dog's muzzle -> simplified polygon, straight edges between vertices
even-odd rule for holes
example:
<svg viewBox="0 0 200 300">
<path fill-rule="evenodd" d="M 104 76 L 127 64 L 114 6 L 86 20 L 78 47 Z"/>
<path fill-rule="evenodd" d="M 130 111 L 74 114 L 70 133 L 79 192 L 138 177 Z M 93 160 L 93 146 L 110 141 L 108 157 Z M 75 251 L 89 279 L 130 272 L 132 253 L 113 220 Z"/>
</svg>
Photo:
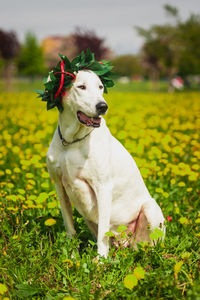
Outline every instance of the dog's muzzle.
<svg viewBox="0 0 200 300">
<path fill-rule="evenodd" d="M 108 108 L 107 104 L 104 102 L 99 102 L 96 106 L 97 114 L 100 115 L 104 115 L 106 112 Z"/>
<path fill-rule="evenodd" d="M 77 114 L 78 119 L 80 123 L 84 124 L 85 126 L 92 127 L 96 127 L 94 128 L 100 127 L 101 119 L 101 117 L 90 117 L 83 113 L 84 112 L 78 111 Z"/>
</svg>

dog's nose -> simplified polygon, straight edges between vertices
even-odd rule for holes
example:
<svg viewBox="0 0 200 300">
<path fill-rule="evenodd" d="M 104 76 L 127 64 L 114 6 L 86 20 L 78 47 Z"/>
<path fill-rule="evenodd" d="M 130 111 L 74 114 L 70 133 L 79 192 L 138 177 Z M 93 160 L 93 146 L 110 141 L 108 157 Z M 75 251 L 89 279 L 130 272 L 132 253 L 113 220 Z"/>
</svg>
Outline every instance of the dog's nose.
<svg viewBox="0 0 200 300">
<path fill-rule="evenodd" d="M 107 104 L 104 102 L 99 102 L 96 106 L 97 113 L 100 115 L 103 114 L 105 114 L 108 108 Z"/>
</svg>

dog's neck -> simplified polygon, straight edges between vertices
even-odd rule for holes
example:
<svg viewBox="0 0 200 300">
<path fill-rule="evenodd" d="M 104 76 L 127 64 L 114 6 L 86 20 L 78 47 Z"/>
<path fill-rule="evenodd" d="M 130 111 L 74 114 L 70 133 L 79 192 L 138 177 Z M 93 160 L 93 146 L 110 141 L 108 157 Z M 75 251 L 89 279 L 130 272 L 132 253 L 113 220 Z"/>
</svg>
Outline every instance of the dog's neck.
<svg viewBox="0 0 200 300">
<path fill-rule="evenodd" d="M 77 118 L 71 110 L 70 108 L 66 107 L 65 107 L 62 113 L 59 113 L 59 123 L 60 129 L 62 136 L 66 142 L 71 143 L 79 139 L 81 139 L 88 135 L 93 129 L 94 128 L 84 126 L 79 122 Z"/>
</svg>

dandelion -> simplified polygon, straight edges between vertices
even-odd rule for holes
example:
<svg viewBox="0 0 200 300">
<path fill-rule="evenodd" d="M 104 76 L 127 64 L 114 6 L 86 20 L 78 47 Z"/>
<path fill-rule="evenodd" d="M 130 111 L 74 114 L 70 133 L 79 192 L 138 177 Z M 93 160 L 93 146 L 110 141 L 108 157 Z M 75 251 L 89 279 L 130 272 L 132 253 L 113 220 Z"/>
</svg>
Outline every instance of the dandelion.
<svg viewBox="0 0 200 300">
<path fill-rule="evenodd" d="M 0 295 L 1 295 L 5 294 L 8 290 L 6 285 L 1 283 L 0 284 Z"/>
<path fill-rule="evenodd" d="M 0 170 L 0 176 L 3 176 L 5 174 L 3 170 Z"/>
<path fill-rule="evenodd" d="M 56 220 L 52 218 L 50 218 L 48 219 L 43 223 L 47 226 L 52 226 L 56 224 Z"/>
<path fill-rule="evenodd" d="M 21 169 L 17 167 L 13 169 L 14 172 L 18 174 L 21 173 Z"/>
<path fill-rule="evenodd" d="M 13 172 L 9 169 L 6 169 L 5 172 L 7 175 L 11 175 L 12 173 Z"/>
<path fill-rule="evenodd" d="M 42 187 L 46 189 L 50 188 L 49 187 L 49 183 L 47 182 L 45 182 L 41 184 L 41 188 Z"/>
<path fill-rule="evenodd" d="M 161 193 L 162 194 L 164 192 L 162 188 L 156 188 L 155 192 L 156 190 L 156 193 Z"/>
<path fill-rule="evenodd" d="M 8 182 L 7 187 L 11 189 L 14 188 L 14 184 L 13 183 L 9 183 Z"/>
<path fill-rule="evenodd" d="M 35 176 L 31 173 L 26 173 L 26 178 L 30 178 L 30 179 L 34 177 Z"/>
<path fill-rule="evenodd" d="M 181 187 L 185 187 L 185 183 L 182 181 L 178 183 L 178 186 Z"/>
<path fill-rule="evenodd" d="M 73 261 L 69 259 L 65 259 L 61 261 L 69 268 L 71 268 L 73 265 Z"/>
<path fill-rule="evenodd" d="M 23 195 L 26 193 L 24 189 L 18 189 L 18 192 Z"/>
<path fill-rule="evenodd" d="M 180 223 L 182 224 L 186 224 L 186 226 L 189 222 L 187 218 L 185 217 L 181 217 L 179 220 Z"/>
</svg>

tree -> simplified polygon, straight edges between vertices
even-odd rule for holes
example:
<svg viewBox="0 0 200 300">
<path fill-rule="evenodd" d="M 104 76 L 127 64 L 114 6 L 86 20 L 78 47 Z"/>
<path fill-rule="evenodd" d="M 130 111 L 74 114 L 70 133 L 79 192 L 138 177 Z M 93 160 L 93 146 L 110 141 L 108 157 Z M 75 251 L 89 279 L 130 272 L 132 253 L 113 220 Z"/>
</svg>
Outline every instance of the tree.
<svg viewBox="0 0 200 300">
<path fill-rule="evenodd" d="M 179 16 L 179 12 L 177 8 L 168 4 L 164 5 L 164 8 L 167 15 L 169 16 L 177 19 Z"/>
<path fill-rule="evenodd" d="M 176 22 L 172 25 L 168 24 L 160 25 L 154 25 L 150 27 L 150 29 L 146 30 L 139 27 L 135 27 L 139 34 L 144 38 L 144 44 L 142 50 L 142 63 L 144 67 L 147 71 L 150 77 L 153 81 L 156 88 L 160 76 L 167 77 L 169 82 L 169 89 L 172 77 L 179 71 L 179 67 L 180 51 L 181 47 L 180 38 L 178 38 L 179 30 L 178 26 L 179 20 L 179 14 L 177 8 L 170 5 L 165 5 L 164 8 L 168 16 L 172 17 Z"/>
<path fill-rule="evenodd" d="M 168 24 L 151 26 L 148 30 L 138 27 L 136 27 L 138 34 L 144 38 L 144 44 L 142 50 L 142 62 L 144 66 L 149 73 L 149 75 L 156 83 L 161 75 L 168 78 L 170 83 L 172 77 L 177 74 L 185 77 L 192 74 L 200 74 L 200 41 L 199 37 L 200 27 L 200 15 L 192 15 L 185 21 L 181 21 L 177 9 L 169 5 L 165 5 L 165 9 L 168 15 L 173 18 L 175 22 L 171 25 Z"/>
<path fill-rule="evenodd" d="M 29 32 L 28 31 L 25 38 L 25 42 L 21 49 L 19 57 L 18 62 L 19 73 L 30 77 L 33 78 L 37 75 L 42 75 L 46 73 L 46 71 L 43 53 L 42 46 L 41 48 L 38 44 L 37 39 L 33 33 Z"/>
<path fill-rule="evenodd" d="M 143 74 L 143 69 L 140 63 L 139 58 L 138 56 L 134 55 L 121 55 L 123 56 L 118 56 L 113 59 L 112 58 L 112 63 L 114 66 L 114 72 L 119 76 L 128 76 L 130 77 L 134 75 L 139 75 Z"/>
<path fill-rule="evenodd" d="M 191 15 L 188 20 L 184 22 L 180 22 L 178 26 L 179 30 L 179 32 L 178 36 L 181 46 L 180 56 L 179 63 L 179 74 L 184 77 L 188 75 L 195 74 L 200 74 L 200 41 L 199 37 L 200 31 L 200 16 L 198 15 Z"/>
<path fill-rule="evenodd" d="M 4 71 L 6 83 L 6 89 L 8 92 L 11 88 L 11 81 L 12 73 L 13 61 L 17 56 L 19 52 L 20 46 L 16 34 L 12 31 L 8 32 L 1 30 L 0 31 L 0 55 L 3 61 L 4 65 Z"/>
<path fill-rule="evenodd" d="M 147 30 L 137 27 L 138 33 L 145 38 L 145 42 L 142 49 L 142 62 L 144 67 L 147 71 L 152 80 L 156 83 L 159 80 L 160 76 L 164 76 L 168 78 L 169 82 L 173 76 L 177 73 L 178 69 L 179 55 L 179 50 L 180 44 L 177 40 L 177 27 L 169 25 L 156 25 L 151 27 L 151 28 Z"/>
<path fill-rule="evenodd" d="M 95 55 L 96 60 L 100 60 L 104 58 L 104 59 L 108 57 L 110 55 L 110 51 L 108 47 L 104 46 L 104 40 L 103 38 L 99 38 L 93 31 L 84 31 L 79 28 L 77 28 L 75 33 L 73 34 L 77 51 L 76 55 L 80 53 L 82 51 L 86 51 L 88 47 Z"/>
</svg>

